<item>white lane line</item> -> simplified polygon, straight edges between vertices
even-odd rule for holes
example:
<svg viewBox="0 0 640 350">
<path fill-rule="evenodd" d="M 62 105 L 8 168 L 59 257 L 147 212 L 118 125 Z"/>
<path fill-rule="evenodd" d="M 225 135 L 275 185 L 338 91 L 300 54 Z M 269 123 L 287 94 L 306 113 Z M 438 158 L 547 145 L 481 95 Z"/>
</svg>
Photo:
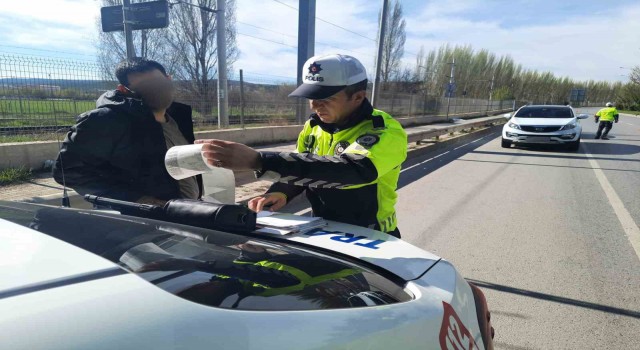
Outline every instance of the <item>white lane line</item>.
<svg viewBox="0 0 640 350">
<path fill-rule="evenodd" d="M 593 156 L 588 150 L 588 147 L 583 143 L 586 151 L 585 153 L 601 186 L 605 193 L 614 211 L 638 258 L 640 259 L 640 229 L 637 225 L 619 197 L 606 177 L 604 173 Z"/>
<path fill-rule="evenodd" d="M 401 170 L 401 173 L 405 171 L 409 170 L 420 165 L 428 162 L 438 157 L 439 156 L 435 156 L 419 163 L 413 165 L 407 168 Z"/>
</svg>

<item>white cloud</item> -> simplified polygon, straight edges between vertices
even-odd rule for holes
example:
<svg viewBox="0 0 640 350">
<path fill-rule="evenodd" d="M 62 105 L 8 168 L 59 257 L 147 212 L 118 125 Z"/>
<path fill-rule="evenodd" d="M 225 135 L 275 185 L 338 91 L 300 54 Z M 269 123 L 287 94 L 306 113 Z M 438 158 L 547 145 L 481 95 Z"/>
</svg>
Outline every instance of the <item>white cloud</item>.
<svg viewBox="0 0 640 350">
<path fill-rule="evenodd" d="M 529 69 L 548 70 L 559 76 L 567 76 L 580 80 L 625 80 L 620 75 L 619 66 L 634 66 L 640 57 L 640 45 L 637 40 L 637 36 L 630 33 L 640 33 L 640 24 L 637 20 L 640 15 L 640 5 L 630 5 L 616 8 L 601 14 L 586 14 L 571 16 L 557 23 L 539 25 L 532 19 L 529 25 L 507 28 L 501 24 L 500 19 L 477 21 L 468 20 L 455 13 L 436 16 L 426 12 L 407 18 L 407 49 L 417 51 L 422 44 L 426 50 L 434 49 L 445 43 L 463 45 L 468 43 L 476 49 L 485 49 L 500 55 L 509 55 L 517 62 Z M 412 64 L 413 58 L 405 57 L 405 64 Z"/>
<path fill-rule="evenodd" d="M 26 1 L 2 1 L 2 15 L 7 17 L 26 18 L 37 21 L 44 21 L 57 24 L 77 27 L 77 29 L 92 27 L 95 23 L 95 19 L 99 14 L 99 7 L 97 3 L 93 1 L 81 0 L 48 0 Z"/>
<path fill-rule="evenodd" d="M 526 68 L 552 71 L 557 75 L 566 75 L 576 79 L 624 80 L 619 66 L 634 66 L 640 59 L 640 44 L 636 33 L 640 33 L 640 5 L 612 5 L 596 14 L 577 7 L 563 20 L 539 22 L 535 13 L 538 3 L 520 1 L 518 5 L 477 0 L 438 1 L 403 0 L 407 29 L 405 64 L 413 66 L 416 54 L 422 44 L 427 51 L 443 44 L 470 44 L 476 49 L 486 49 L 498 55 L 509 55 Z M 95 54 L 96 20 L 99 15 L 100 2 L 96 0 L 23 0 L 19 1 L 4 1 L 0 21 L 0 29 L 3 33 L 0 45 L 30 46 L 43 49 Z M 279 80 L 277 76 L 296 77 L 297 49 L 297 30 L 298 12 L 274 1 L 262 0 L 237 0 L 237 32 L 277 42 L 271 42 L 240 35 L 237 40 L 241 54 L 234 66 L 235 74 L 241 67 L 248 75 L 264 74 L 264 79 Z M 381 2 L 366 0 L 317 0 L 317 16 L 371 39 L 375 39 L 377 34 L 377 17 Z M 358 57 L 372 74 L 376 47 L 375 42 L 318 20 L 316 24 L 316 54 L 339 52 Z M 521 6 L 527 10 L 516 14 L 524 25 L 510 26 L 504 6 Z M 298 0 L 282 0 L 297 9 Z M 502 13 L 496 18 L 479 15 L 483 13 Z"/>
</svg>

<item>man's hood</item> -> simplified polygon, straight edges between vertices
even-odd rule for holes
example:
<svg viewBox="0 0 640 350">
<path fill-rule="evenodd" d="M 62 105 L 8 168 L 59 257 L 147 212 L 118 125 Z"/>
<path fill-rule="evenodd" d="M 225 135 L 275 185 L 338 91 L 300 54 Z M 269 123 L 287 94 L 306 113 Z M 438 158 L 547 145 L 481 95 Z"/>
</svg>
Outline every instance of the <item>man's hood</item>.
<svg viewBox="0 0 640 350">
<path fill-rule="evenodd" d="M 123 110 L 129 112 L 150 113 L 150 111 L 144 104 L 141 99 L 139 99 L 127 96 L 116 90 L 111 90 L 106 92 L 99 97 L 96 102 L 96 108 L 104 108 L 104 107 L 112 109 Z"/>
</svg>

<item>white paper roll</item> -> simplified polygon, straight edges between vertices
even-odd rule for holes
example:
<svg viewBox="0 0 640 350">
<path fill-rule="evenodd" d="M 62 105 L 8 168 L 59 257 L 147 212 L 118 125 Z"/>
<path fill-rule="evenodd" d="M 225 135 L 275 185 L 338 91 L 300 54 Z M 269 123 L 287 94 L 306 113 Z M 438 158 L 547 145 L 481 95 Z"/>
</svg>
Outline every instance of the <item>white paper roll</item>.
<svg viewBox="0 0 640 350">
<path fill-rule="evenodd" d="M 179 180 L 198 175 L 216 168 L 207 164 L 202 151 L 203 144 L 191 144 L 193 145 L 176 146 L 169 149 L 165 156 L 165 165 L 168 172 L 174 179 Z"/>
<path fill-rule="evenodd" d="M 235 203 L 235 177 L 233 171 L 227 169 L 212 166 L 207 163 L 202 152 L 202 148 L 203 144 L 194 144 L 192 145 L 177 146 L 170 148 L 165 156 L 165 165 L 168 172 L 174 179 L 179 180 L 202 174 L 204 189 L 204 195 L 202 199 L 206 201 L 216 201 L 221 203 L 230 204 Z"/>
</svg>

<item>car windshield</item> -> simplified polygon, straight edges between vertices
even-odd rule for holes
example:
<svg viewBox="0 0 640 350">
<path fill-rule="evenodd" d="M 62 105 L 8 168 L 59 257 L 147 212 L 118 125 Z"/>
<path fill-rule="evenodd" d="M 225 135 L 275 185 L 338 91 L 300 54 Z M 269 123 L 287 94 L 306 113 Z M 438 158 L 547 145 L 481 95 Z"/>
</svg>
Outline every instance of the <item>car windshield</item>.
<svg viewBox="0 0 640 350">
<path fill-rule="evenodd" d="M 411 300 L 411 296 L 403 289 L 402 284 L 380 271 L 374 271 L 346 257 L 331 255 L 279 242 L 193 227 L 106 213 L 31 206 L 17 203 L 9 207 L 0 205 L 0 218 L 25 226 L 61 240 L 105 258 L 134 273 L 160 288 L 187 300 L 215 307 L 248 310 L 301 310 L 345 308 L 388 304 Z"/>
<path fill-rule="evenodd" d="M 544 107 L 523 107 L 516 113 L 515 117 L 520 118 L 573 118 L 573 114 L 570 108 L 562 107 Z"/>
</svg>

